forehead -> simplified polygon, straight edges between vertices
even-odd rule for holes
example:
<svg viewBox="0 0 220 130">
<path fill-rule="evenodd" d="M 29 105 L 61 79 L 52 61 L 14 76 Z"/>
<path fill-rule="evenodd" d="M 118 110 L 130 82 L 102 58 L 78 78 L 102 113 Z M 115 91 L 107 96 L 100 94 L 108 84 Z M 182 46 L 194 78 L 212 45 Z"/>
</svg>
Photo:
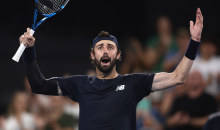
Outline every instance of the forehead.
<svg viewBox="0 0 220 130">
<path fill-rule="evenodd" d="M 117 45 L 112 41 L 110 40 L 102 40 L 98 42 L 95 44 L 95 47 L 101 45 L 110 45 L 108 44 L 115 46 Z"/>
</svg>

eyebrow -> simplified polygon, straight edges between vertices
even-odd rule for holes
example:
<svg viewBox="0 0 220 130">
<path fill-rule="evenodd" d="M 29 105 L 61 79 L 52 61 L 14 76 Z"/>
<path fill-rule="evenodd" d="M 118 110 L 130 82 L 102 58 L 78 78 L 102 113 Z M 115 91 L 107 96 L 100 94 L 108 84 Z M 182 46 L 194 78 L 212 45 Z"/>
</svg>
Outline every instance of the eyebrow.
<svg viewBox="0 0 220 130">
<path fill-rule="evenodd" d="M 99 46 L 103 46 L 105 44 L 103 43 L 100 44 L 96 46 L 98 47 Z M 107 43 L 108 47 L 110 45 L 111 46 L 115 46 L 113 44 Z"/>
</svg>

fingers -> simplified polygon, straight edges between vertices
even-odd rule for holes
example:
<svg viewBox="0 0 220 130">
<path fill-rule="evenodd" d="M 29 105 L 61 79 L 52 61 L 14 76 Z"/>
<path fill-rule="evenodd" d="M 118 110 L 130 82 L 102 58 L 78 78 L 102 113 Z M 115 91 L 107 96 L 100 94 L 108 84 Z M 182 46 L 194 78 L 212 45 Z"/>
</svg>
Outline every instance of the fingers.
<svg viewBox="0 0 220 130">
<path fill-rule="evenodd" d="M 25 32 L 20 38 L 20 43 L 23 43 L 27 48 L 28 46 L 27 33 Z"/>
<path fill-rule="evenodd" d="M 22 43 L 27 47 L 32 47 L 34 45 L 35 39 L 33 36 L 32 37 L 30 33 L 31 29 L 29 28 L 27 28 L 27 32 L 26 32 L 19 38 L 20 42 L 21 43 Z"/>
<path fill-rule="evenodd" d="M 190 28 L 192 28 L 194 24 L 194 22 L 192 21 L 190 21 Z"/>
<path fill-rule="evenodd" d="M 25 32 L 24 35 L 25 38 L 28 38 L 29 36 L 27 32 Z"/>
<path fill-rule="evenodd" d="M 20 39 L 20 43 L 24 43 L 23 42 L 25 39 L 23 34 L 21 37 L 20 35 L 19 41 Z"/>
<path fill-rule="evenodd" d="M 203 24 L 203 18 L 200 8 L 198 8 L 196 14 L 196 23 L 201 24 Z"/>
<path fill-rule="evenodd" d="M 32 29 L 28 28 L 27 27 L 27 32 L 29 36 L 30 34 L 30 30 Z"/>
<path fill-rule="evenodd" d="M 199 10 L 200 18 L 201 23 L 203 23 L 203 16 L 201 10 Z"/>
</svg>

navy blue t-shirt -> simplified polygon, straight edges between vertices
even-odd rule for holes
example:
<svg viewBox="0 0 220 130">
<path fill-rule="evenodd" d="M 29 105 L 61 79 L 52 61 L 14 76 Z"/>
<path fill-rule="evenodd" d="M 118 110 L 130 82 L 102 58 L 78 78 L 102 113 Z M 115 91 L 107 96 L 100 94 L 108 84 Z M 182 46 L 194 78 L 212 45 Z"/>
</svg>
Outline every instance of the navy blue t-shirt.
<svg viewBox="0 0 220 130">
<path fill-rule="evenodd" d="M 142 100 L 145 96 L 149 95 L 151 91 L 153 79 L 155 74 L 129 74 L 127 75 L 119 75 L 113 79 L 99 79 L 95 76 L 89 77 L 90 76 L 80 75 L 74 76 L 67 78 L 59 78 L 58 80 L 59 86 L 62 92 L 62 94 L 68 96 L 73 100 L 79 103 L 80 108 L 79 123 L 79 130 L 136 130 L 136 106 L 138 102 Z"/>
</svg>

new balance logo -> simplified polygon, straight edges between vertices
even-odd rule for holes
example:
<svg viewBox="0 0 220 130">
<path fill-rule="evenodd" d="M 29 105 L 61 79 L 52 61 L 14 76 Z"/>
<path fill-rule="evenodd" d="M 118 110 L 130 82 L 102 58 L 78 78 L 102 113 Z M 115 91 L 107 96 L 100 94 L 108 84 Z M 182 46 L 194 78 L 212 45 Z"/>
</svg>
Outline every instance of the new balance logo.
<svg viewBox="0 0 220 130">
<path fill-rule="evenodd" d="M 115 91 L 124 90 L 125 89 L 125 85 L 121 85 L 117 86 L 117 87 Z"/>
</svg>

